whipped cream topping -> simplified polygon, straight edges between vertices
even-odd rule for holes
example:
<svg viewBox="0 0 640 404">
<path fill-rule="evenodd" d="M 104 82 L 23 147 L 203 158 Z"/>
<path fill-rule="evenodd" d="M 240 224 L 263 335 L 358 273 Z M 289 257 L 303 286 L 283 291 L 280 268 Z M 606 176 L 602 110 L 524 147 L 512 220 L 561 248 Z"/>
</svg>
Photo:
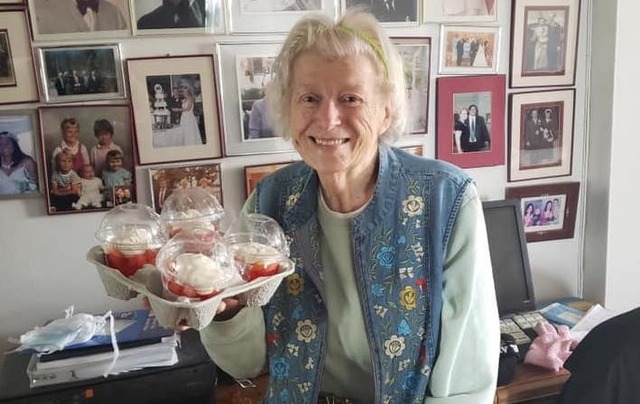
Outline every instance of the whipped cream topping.
<svg viewBox="0 0 640 404">
<path fill-rule="evenodd" d="M 119 245 L 145 245 L 154 243 L 153 236 L 152 232 L 148 229 L 136 227 L 129 227 L 121 230 L 116 233 L 109 241 L 109 243 Z"/>
<path fill-rule="evenodd" d="M 228 280 L 228 276 L 224 269 L 215 261 L 203 254 L 195 253 L 183 253 L 176 257 L 173 266 L 175 282 L 193 287 L 198 293 L 205 294 L 224 287 L 223 283 Z"/>
<path fill-rule="evenodd" d="M 199 211 L 195 209 L 189 209 L 184 211 L 176 212 L 175 217 L 175 219 L 183 220 L 184 219 L 190 219 L 199 218 L 203 216 L 203 214 Z"/>
<path fill-rule="evenodd" d="M 279 260 L 281 255 L 277 249 L 271 246 L 265 244 L 254 242 L 248 242 L 246 243 L 235 244 L 233 247 L 235 254 L 234 255 L 236 259 L 249 263 L 257 263 L 255 262 L 270 263 L 275 262 Z"/>
</svg>

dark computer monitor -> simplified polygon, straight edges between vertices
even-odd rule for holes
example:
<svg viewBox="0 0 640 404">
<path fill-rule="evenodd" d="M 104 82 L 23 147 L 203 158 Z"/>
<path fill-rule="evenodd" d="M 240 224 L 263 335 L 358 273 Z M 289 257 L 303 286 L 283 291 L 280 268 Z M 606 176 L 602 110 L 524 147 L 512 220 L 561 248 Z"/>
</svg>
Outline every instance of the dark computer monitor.
<svg viewBox="0 0 640 404">
<path fill-rule="evenodd" d="M 535 309 L 535 301 L 525 234 L 523 229 L 520 201 L 515 199 L 484 202 L 483 208 L 486 224 L 497 299 L 498 307 L 500 315 L 511 314 L 523 311 L 530 311 Z"/>
</svg>

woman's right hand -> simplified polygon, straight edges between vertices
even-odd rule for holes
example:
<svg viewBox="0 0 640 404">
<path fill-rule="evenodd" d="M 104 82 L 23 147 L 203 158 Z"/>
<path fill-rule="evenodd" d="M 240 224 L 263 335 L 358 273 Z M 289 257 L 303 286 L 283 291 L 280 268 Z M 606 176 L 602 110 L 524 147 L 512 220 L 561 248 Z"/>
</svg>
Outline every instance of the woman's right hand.
<svg viewBox="0 0 640 404">
<path fill-rule="evenodd" d="M 224 321 L 229 320 L 235 316 L 245 305 L 240 302 L 239 297 L 236 296 L 223 299 L 222 300 L 216 311 L 216 315 L 214 317 L 214 321 Z"/>
</svg>

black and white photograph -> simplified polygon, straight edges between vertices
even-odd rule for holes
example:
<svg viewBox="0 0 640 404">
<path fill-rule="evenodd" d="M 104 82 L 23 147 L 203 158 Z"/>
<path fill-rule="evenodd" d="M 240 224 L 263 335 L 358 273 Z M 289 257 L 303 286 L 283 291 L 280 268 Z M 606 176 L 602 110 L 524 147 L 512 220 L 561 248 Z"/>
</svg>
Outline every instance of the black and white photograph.
<svg viewBox="0 0 640 404">
<path fill-rule="evenodd" d="M 342 0 L 343 4 L 343 11 L 355 7 L 363 7 L 370 12 L 375 15 L 380 22 L 386 25 L 396 26 L 411 25 L 417 25 L 418 21 L 418 0 Z"/>
<path fill-rule="evenodd" d="M 102 104 L 78 106 L 47 106 L 38 108 L 41 134 L 41 155 L 43 156 L 44 180 L 47 192 L 47 211 L 50 215 L 66 213 L 78 213 L 107 210 L 113 207 L 116 200 L 120 201 L 124 188 L 130 188 L 129 197 L 135 203 L 135 170 L 134 166 L 135 160 L 132 138 L 131 110 L 129 104 Z"/>
<path fill-rule="evenodd" d="M 269 89 L 271 77 L 271 68 L 275 57 L 249 57 L 247 58 L 239 58 L 237 69 L 239 95 L 241 103 L 241 115 L 243 135 L 244 140 L 249 140 L 271 138 L 275 136 L 272 123 L 272 117 L 270 116 L 265 97 Z"/>
<path fill-rule="evenodd" d="M 119 46 L 114 43 L 109 45 L 95 45 L 60 47 L 42 47 L 38 48 L 41 76 L 42 93 L 46 102 L 67 102 L 87 100 L 102 100 L 114 98 L 122 98 L 126 97 Z"/>
<path fill-rule="evenodd" d="M 424 21 L 429 22 L 459 23 L 476 22 L 485 22 L 496 21 L 497 17 L 496 9 L 497 5 L 497 0 L 424 0 Z"/>
<path fill-rule="evenodd" d="M 510 94 L 510 114 L 509 181 L 514 181 L 567 175 L 571 174 L 572 146 L 573 136 L 574 90 L 561 90 L 557 91 L 544 91 Z"/>
<path fill-rule="evenodd" d="M 234 0 L 226 2 L 229 12 L 228 24 L 230 33 L 234 34 L 265 33 L 286 33 L 301 18 L 308 13 L 321 13 L 336 19 L 339 9 L 338 2 L 334 0 Z"/>
<path fill-rule="evenodd" d="M 270 0 L 237 0 L 240 4 L 241 9 L 243 13 L 281 12 L 312 11 L 317 11 L 321 10 L 321 0 L 276 0 L 278 1 Z"/>
<path fill-rule="evenodd" d="M 37 129 L 35 125 L 35 110 L 14 110 L 10 111 L 1 111 L 0 116 L 0 198 L 19 197 L 26 195 L 39 193 L 39 179 L 36 149 Z"/>
<path fill-rule="evenodd" d="M 431 48 L 431 38 L 427 37 L 398 37 L 392 39 L 398 50 L 403 60 L 405 80 L 405 86 L 407 94 L 408 118 L 406 127 L 406 131 L 411 134 L 427 134 L 428 120 L 429 95 Z"/>
<path fill-rule="evenodd" d="M 127 59 L 128 80 L 135 121 L 137 150 L 140 164 L 147 164 L 182 161 L 221 157 L 222 153 L 219 125 L 217 96 L 215 80 L 213 55 L 185 55 L 187 56 L 139 58 Z"/>
<path fill-rule="evenodd" d="M 33 30 L 34 40 L 57 40 L 110 38 L 130 36 L 131 32 L 128 0 L 31 0 L 29 6 Z"/>
<path fill-rule="evenodd" d="M 224 33 L 225 29 L 223 0 L 132 0 L 132 23 L 134 35 L 161 34 Z"/>
<path fill-rule="evenodd" d="M 15 86 L 16 82 L 15 71 L 13 66 L 13 62 L 9 40 L 9 36 L 6 29 L 0 29 L 0 86 Z"/>
</svg>

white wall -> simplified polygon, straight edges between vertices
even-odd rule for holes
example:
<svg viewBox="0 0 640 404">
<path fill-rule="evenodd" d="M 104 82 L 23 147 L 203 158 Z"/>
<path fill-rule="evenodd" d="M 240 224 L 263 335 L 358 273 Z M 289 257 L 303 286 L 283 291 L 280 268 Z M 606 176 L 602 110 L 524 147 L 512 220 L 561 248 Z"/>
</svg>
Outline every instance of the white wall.
<svg viewBox="0 0 640 404">
<path fill-rule="evenodd" d="M 103 213 L 89 213 L 46 216 L 43 196 L 33 198 L 0 201 L 0 275 L 0 349 L 8 336 L 17 336 L 49 319 L 61 316 L 66 306 L 74 304 L 79 312 L 101 312 L 111 309 L 140 306 L 140 301 L 122 302 L 106 296 L 96 272 L 85 260 L 85 254 L 94 243 L 93 234 Z M 582 252 L 581 237 L 583 230 L 581 197 L 575 239 L 533 243 L 529 247 L 537 299 L 544 300 L 578 293 Z M 506 166 L 468 170 L 477 181 L 482 199 L 503 199 L 506 185 L 528 185 L 582 180 L 585 143 L 585 94 L 586 30 L 583 18 L 580 33 L 580 44 L 578 56 L 576 112 L 573 173 L 570 177 L 510 184 L 506 183 Z M 215 36 L 190 36 L 189 37 L 135 38 L 121 40 L 123 58 L 150 56 L 213 53 Z M 236 157 L 221 159 L 224 200 L 224 207 L 236 212 L 243 202 L 244 192 L 243 165 L 291 160 L 296 156 L 292 153 Z M 428 137 L 411 139 L 413 144 L 424 140 L 427 156 L 433 157 L 435 148 L 435 78 L 437 70 L 439 25 L 432 24 L 413 29 L 395 30 L 393 35 L 419 35 L 432 37 L 432 72 Z M 499 22 L 503 28 L 499 69 L 502 74 L 508 74 L 510 0 L 499 0 Z M 148 178 L 144 167 L 136 169 L 139 202 L 149 203 Z M 623 200 L 623 184 L 615 183 L 613 187 Z M 626 40 L 633 37 L 630 20 Z M 633 64 L 629 63 L 629 67 L 621 73 L 630 74 Z M 589 5 L 589 1 L 583 1 L 583 11 Z M 232 38 L 247 41 L 248 36 Z M 629 102 L 625 109 L 632 108 L 635 103 Z M 618 220 L 626 220 L 622 215 Z"/>
</svg>

